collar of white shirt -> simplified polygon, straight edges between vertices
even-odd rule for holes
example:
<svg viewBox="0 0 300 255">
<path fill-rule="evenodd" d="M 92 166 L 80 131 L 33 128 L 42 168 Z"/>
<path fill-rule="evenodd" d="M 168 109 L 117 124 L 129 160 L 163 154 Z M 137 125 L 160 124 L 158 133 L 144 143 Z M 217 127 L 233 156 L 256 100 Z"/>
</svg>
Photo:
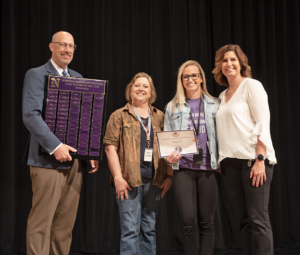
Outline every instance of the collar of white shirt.
<svg viewBox="0 0 300 255">
<path fill-rule="evenodd" d="M 63 69 L 56 64 L 51 57 L 51 62 L 52 64 L 55 68 L 61 77 L 62 76 L 63 76 L 62 72 L 64 71 L 64 69 Z M 68 69 L 67 67 L 65 70 L 67 72 L 67 73 L 69 77 Z"/>
</svg>

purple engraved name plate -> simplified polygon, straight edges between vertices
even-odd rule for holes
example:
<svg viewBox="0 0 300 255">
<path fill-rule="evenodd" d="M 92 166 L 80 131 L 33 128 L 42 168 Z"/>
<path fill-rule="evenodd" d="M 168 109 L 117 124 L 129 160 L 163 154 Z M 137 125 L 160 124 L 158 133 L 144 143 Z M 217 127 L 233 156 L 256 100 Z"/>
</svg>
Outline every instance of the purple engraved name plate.
<svg viewBox="0 0 300 255">
<path fill-rule="evenodd" d="M 68 135 L 68 139 L 69 137 L 73 137 L 77 138 L 78 134 L 77 136 L 77 133 L 70 133 L 69 131 Z"/>
<path fill-rule="evenodd" d="M 85 126 L 89 127 L 90 126 L 90 122 L 88 121 L 82 121 L 81 119 L 80 126 Z"/>
<path fill-rule="evenodd" d="M 77 126 L 78 125 L 78 121 L 69 121 L 69 125 L 73 126 Z"/>
<path fill-rule="evenodd" d="M 69 100 L 69 96 L 67 95 L 60 95 L 59 98 L 63 100 Z"/>
<path fill-rule="evenodd" d="M 81 130 L 79 132 L 80 136 L 82 134 L 89 134 L 89 131 Z"/>
<path fill-rule="evenodd" d="M 97 152 L 91 152 L 90 151 L 89 156 L 94 156 L 99 157 L 99 153 Z"/>
<path fill-rule="evenodd" d="M 103 105 L 99 106 L 94 106 L 93 110 L 94 109 L 95 110 L 102 111 L 103 109 Z"/>
<path fill-rule="evenodd" d="M 55 118 L 56 120 L 55 116 L 51 115 L 46 115 L 45 121 L 47 122 L 47 121 L 51 122 L 55 122 Z"/>
<path fill-rule="evenodd" d="M 93 127 L 92 125 L 91 130 L 92 131 L 101 131 L 101 127 Z"/>
<path fill-rule="evenodd" d="M 89 139 L 85 138 L 83 138 L 80 136 L 78 140 L 80 141 L 78 142 L 84 143 L 88 143 Z"/>
<path fill-rule="evenodd" d="M 80 151 L 84 151 L 88 152 L 88 147 L 87 146 L 79 147 L 78 145 L 78 150 Z"/>
<path fill-rule="evenodd" d="M 78 143 L 78 147 L 82 149 L 82 148 L 86 148 L 87 151 L 88 149 L 88 143 L 83 143 L 79 141 Z"/>
<path fill-rule="evenodd" d="M 65 120 L 57 120 L 57 124 L 67 124 L 67 121 Z"/>
<path fill-rule="evenodd" d="M 58 97 L 58 95 L 50 94 L 49 93 L 47 98 L 50 99 L 57 99 Z"/>
<path fill-rule="evenodd" d="M 64 99 L 60 98 L 59 101 L 59 103 L 69 103 L 69 100 L 68 99 Z"/>
<path fill-rule="evenodd" d="M 94 113 L 93 115 L 93 119 L 96 118 L 94 119 L 100 118 L 101 120 L 102 116 L 102 112 L 101 114 L 97 113 Z"/>
<path fill-rule="evenodd" d="M 96 107 L 100 107 L 103 108 L 103 103 L 98 103 L 94 102 L 94 106 Z"/>
<path fill-rule="evenodd" d="M 68 108 L 69 105 L 65 103 L 59 103 L 58 106 L 60 108 Z"/>
<path fill-rule="evenodd" d="M 58 93 L 58 91 L 56 90 L 50 90 L 49 89 L 48 94 L 52 94 L 57 95 Z"/>
<path fill-rule="evenodd" d="M 79 121 L 79 117 L 77 116 L 78 117 L 70 116 L 69 119 L 69 121 L 74 121 L 78 122 Z"/>
<path fill-rule="evenodd" d="M 53 115 L 55 116 L 56 115 L 56 111 L 52 111 L 48 110 L 50 111 L 46 110 L 46 116 L 50 115 L 54 116 Z"/>
<path fill-rule="evenodd" d="M 92 106 L 92 103 L 90 102 L 85 102 L 85 101 L 81 104 L 85 105 Z"/>
<path fill-rule="evenodd" d="M 58 106 L 58 111 L 68 111 L 69 110 L 67 106 L 67 108 L 59 107 Z"/>
<path fill-rule="evenodd" d="M 56 103 L 54 102 L 47 102 L 47 108 L 48 106 L 51 107 L 56 107 Z"/>
<path fill-rule="evenodd" d="M 56 128 L 56 132 L 61 133 L 66 132 L 66 129 L 64 128 Z"/>
<path fill-rule="evenodd" d="M 57 124 L 57 128 L 61 128 L 66 129 L 67 125 L 68 124 Z"/>
<path fill-rule="evenodd" d="M 83 113 L 90 114 L 91 112 L 91 110 L 89 109 L 82 109 L 81 112 Z"/>
<path fill-rule="evenodd" d="M 79 105 L 80 105 L 80 98 L 77 100 L 75 100 L 72 98 L 71 97 L 70 104 Z"/>
<path fill-rule="evenodd" d="M 67 116 L 59 116 L 61 115 L 57 116 L 57 120 L 63 120 L 67 121 L 68 117 L 67 119 Z"/>
<path fill-rule="evenodd" d="M 51 99 L 48 98 L 47 101 L 47 103 L 52 102 L 52 103 L 56 103 L 57 101 L 57 99 L 53 99 L 49 98 Z"/>
<path fill-rule="evenodd" d="M 90 105 L 83 105 L 82 104 L 81 109 L 91 109 L 93 107 Z"/>
<path fill-rule="evenodd" d="M 78 130 L 77 129 L 69 128 L 68 131 L 69 134 L 76 134 L 77 136 Z"/>
<path fill-rule="evenodd" d="M 79 96 L 71 96 L 71 101 L 74 102 L 80 102 L 81 101 L 81 97 Z"/>
<path fill-rule="evenodd" d="M 91 103 L 92 102 L 92 98 L 82 98 L 82 102 L 90 102 Z"/>
<path fill-rule="evenodd" d="M 89 119 L 91 115 L 90 113 L 83 113 L 82 112 L 81 117 L 85 117 Z"/>
<path fill-rule="evenodd" d="M 67 144 L 72 147 L 76 149 L 77 145 L 75 141 L 75 143 L 71 141 L 70 143 L 69 140 Z"/>
<path fill-rule="evenodd" d="M 70 92 L 60 91 L 60 95 L 69 95 L 69 93 Z"/>
<path fill-rule="evenodd" d="M 94 98 L 97 99 L 104 99 L 104 95 L 96 95 L 98 94 L 94 95 Z"/>
<path fill-rule="evenodd" d="M 49 118 L 47 115 L 46 122 L 49 123 L 54 123 L 55 125 L 55 118 Z"/>
<path fill-rule="evenodd" d="M 77 155 L 84 155 L 84 156 L 88 155 L 88 152 L 86 151 L 78 150 L 77 153 Z"/>
<path fill-rule="evenodd" d="M 80 117 L 81 121 L 90 121 L 90 117 L 82 116 L 81 115 L 81 119 Z"/>
<path fill-rule="evenodd" d="M 77 96 L 81 97 L 81 93 L 76 92 L 72 92 L 71 96 L 72 95 L 73 96 Z"/>
<path fill-rule="evenodd" d="M 72 141 L 77 142 L 77 137 L 68 137 L 68 141 Z"/>
<path fill-rule="evenodd" d="M 68 112 L 64 112 L 60 111 L 56 114 L 59 116 L 68 116 Z"/>
<path fill-rule="evenodd" d="M 56 107 L 50 106 L 47 105 L 47 111 L 56 111 Z"/>
<path fill-rule="evenodd" d="M 50 75 L 48 81 L 48 90 L 58 89 L 61 91 L 73 91 L 72 95 L 75 92 L 81 92 L 90 93 L 103 94 L 104 92 L 105 85 L 105 81 L 89 79 L 78 78 L 66 77 L 59 77 Z M 89 94 L 83 94 L 85 96 Z"/>
<path fill-rule="evenodd" d="M 89 97 L 93 97 L 93 95 L 88 93 L 83 93 L 83 97 L 86 97 L 84 98 Z"/>
<path fill-rule="evenodd" d="M 70 111 L 70 113 L 79 113 L 80 110 L 77 108 L 71 108 Z"/>
<path fill-rule="evenodd" d="M 89 138 L 89 134 L 80 134 L 80 138 L 83 138 L 88 139 Z"/>
<path fill-rule="evenodd" d="M 90 140 L 93 141 L 97 142 L 96 141 L 98 142 L 98 139 L 100 141 L 101 136 L 99 135 L 91 135 L 91 136 Z"/>
<path fill-rule="evenodd" d="M 90 143 L 90 148 L 98 148 L 99 150 L 100 146 L 100 143 Z"/>
<path fill-rule="evenodd" d="M 70 115 L 70 119 L 71 117 L 74 118 L 72 117 L 78 118 L 79 117 L 79 113 L 70 113 L 69 117 Z"/>
<path fill-rule="evenodd" d="M 92 136 L 101 136 L 101 132 L 93 131 L 91 133 Z"/>
<path fill-rule="evenodd" d="M 97 127 L 97 126 L 101 127 L 101 122 L 98 120 L 93 119 L 92 124 L 93 127 Z"/>
<path fill-rule="evenodd" d="M 93 116 L 97 115 L 98 116 L 102 114 L 102 109 L 95 109 L 94 107 L 93 112 Z"/>
<path fill-rule="evenodd" d="M 82 126 L 80 126 L 80 130 L 83 131 L 89 131 L 90 129 L 90 127 Z"/>
<path fill-rule="evenodd" d="M 70 108 L 80 108 L 80 105 L 78 104 L 70 104 Z"/>
<path fill-rule="evenodd" d="M 55 134 L 57 137 L 61 137 L 65 138 L 66 134 L 64 133 L 59 133 L 55 132 Z"/>
</svg>

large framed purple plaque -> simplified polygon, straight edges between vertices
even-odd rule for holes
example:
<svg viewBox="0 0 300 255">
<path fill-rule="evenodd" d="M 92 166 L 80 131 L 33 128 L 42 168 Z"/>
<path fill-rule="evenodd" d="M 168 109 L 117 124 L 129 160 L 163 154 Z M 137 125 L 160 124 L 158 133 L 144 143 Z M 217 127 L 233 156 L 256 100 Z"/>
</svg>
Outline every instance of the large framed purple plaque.
<svg viewBox="0 0 300 255">
<path fill-rule="evenodd" d="M 100 80 L 81 78 L 48 75 L 46 80 L 44 106 L 43 109 L 43 118 L 50 129 L 61 142 L 77 149 L 77 153 L 70 153 L 73 158 L 85 159 L 102 160 L 103 150 L 103 136 L 105 132 L 106 107 L 108 86 L 108 80 Z M 47 154 L 40 145 L 40 154 Z"/>
</svg>

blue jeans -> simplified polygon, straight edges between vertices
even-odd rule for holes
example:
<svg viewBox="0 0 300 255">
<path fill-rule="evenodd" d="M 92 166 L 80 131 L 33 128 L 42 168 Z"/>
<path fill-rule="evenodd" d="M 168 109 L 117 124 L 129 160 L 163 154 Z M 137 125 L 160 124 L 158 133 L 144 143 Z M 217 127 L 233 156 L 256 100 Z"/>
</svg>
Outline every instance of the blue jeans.
<svg viewBox="0 0 300 255">
<path fill-rule="evenodd" d="M 152 185 L 152 179 L 142 177 L 142 185 L 138 187 L 132 187 L 132 191 L 128 190 L 128 199 L 121 200 L 116 197 L 119 208 L 121 233 L 120 252 L 121 255 L 152 255 L 156 254 L 156 229 L 155 231 L 156 217 L 158 212 L 161 195 L 161 189 L 154 185 Z"/>
</svg>

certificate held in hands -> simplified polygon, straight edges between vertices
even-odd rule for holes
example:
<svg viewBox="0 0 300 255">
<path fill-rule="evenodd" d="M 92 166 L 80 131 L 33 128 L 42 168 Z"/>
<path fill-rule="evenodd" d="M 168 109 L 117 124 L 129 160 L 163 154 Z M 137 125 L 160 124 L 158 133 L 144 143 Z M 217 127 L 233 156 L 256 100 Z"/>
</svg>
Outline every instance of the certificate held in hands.
<svg viewBox="0 0 300 255">
<path fill-rule="evenodd" d="M 156 132 L 157 136 L 159 152 L 159 158 L 168 157 L 173 151 L 180 152 L 182 156 L 183 155 L 192 154 L 197 154 L 198 152 L 197 145 L 197 141 L 196 139 L 194 130 L 182 130 L 178 131 L 168 131 Z"/>
</svg>

